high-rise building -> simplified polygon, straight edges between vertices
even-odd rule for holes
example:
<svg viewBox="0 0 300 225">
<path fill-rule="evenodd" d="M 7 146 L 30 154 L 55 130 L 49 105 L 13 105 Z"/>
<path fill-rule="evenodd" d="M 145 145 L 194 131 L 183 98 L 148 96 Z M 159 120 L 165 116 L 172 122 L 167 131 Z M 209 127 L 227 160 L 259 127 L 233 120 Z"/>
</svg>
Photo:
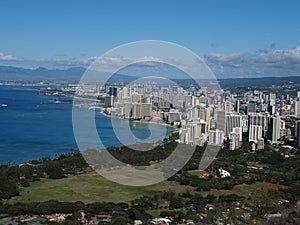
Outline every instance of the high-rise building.
<svg viewBox="0 0 300 225">
<path fill-rule="evenodd" d="M 217 129 L 218 129 L 224 132 L 225 134 L 226 130 L 226 122 L 225 120 L 226 114 L 225 110 L 218 110 L 217 113 Z"/>
<path fill-rule="evenodd" d="M 230 133 L 228 137 L 229 137 L 229 149 L 232 150 L 238 149 L 241 145 L 242 141 L 242 128 L 240 127 L 235 127 L 231 133 Z"/>
<path fill-rule="evenodd" d="M 232 114 L 232 113 L 230 114 L 226 114 L 226 134 L 227 138 L 229 135 L 233 130 L 233 128 L 237 127 L 241 128 L 242 126 L 242 119 L 241 115 L 236 114 Z"/>
<path fill-rule="evenodd" d="M 256 113 L 256 103 L 254 101 L 250 101 L 247 106 L 247 114 L 249 115 L 251 113 Z"/>
<path fill-rule="evenodd" d="M 207 108 L 205 104 L 201 104 L 196 107 L 196 108 L 198 111 L 197 118 L 199 118 L 203 120 L 207 123 L 207 131 L 210 131 L 210 112 L 211 112 L 209 108 Z"/>
<path fill-rule="evenodd" d="M 249 125 L 249 143 L 250 141 L 257 142 L 258 140 L 258 139 L 262 138 L 262 132 L 263 134 L 262 127 L 261 125 Z"/>
<path fill-rule="evenodd" d="M 276 94 L 274 93 L 270 93 L 269 96 L 269 105 L 274 106 L 276 103 Z"/>
<path fill-rule="evenodd" d="M 141 103 L 141 118 L 150 117 L 152 112 L 152 103 Z"/>
<path fill-rule="evenodd" d="M 207 124 L 207 131 L 209 132 L 211 128 L 211 112 L 210 108 L 206 108 L 205 111 L 204 116 L 203 114 L 203 119 Z"/>
<path fill-rule="evenodd" d="M 141 101 L 141 94 L 136 93 L 132 93 L 131 98 L 131 102 L 134 103 L 140 103 Z"/>
<path fill-rule="evenodd" d="M 123 98 L 127 98 L 129 93 L 128 87 L 124 86 L 126 87 L 123 87 L 122 92 L 123 90 Z"/>
<path fill-rule="evenodd" d="M 124 105 L 124 117 L 126 118 L 130 118 L 131 117 L 132 103 L 130 102 L 125 102 Z"/>
<path fill-rule="evenodd" d="M 269 139 L 271 144 L 277 144 L 280 137 L 280 130 L 281 120 L 280 116 L 276 115 L 278 116 L 273 116 L 269 118 L 269 124 L 268 135 L 268 139 Z"/>
<path fill-rule="evenodd" d="M 191 95 L 187 95 L 186 97 L 185 95 L 184 104 L 185 102 L 184 106 L 187 107 L 192 106 L 192 96 Z"/>
<path fill-rule="evenodd" d="M 294 109 L 294 113 L 296 118 L 300 118 L 300 101 L 298 100 L 296 101 L 295 102 Z"/>
<path fill-rule="evenodd" d="M 114 96 L 105 96 L 104 101 L 104 106 L 107 107 L 112 107 L 114 102 Z"/>
<path fill-rule="evenodd" d="M 141 104 L 135 102 L 135 103 L 132 104 L 131 114 L 131 118 L 134 119 L 141 119 L 141 112 L 140 114 L 141 110 Z"/>
<path fill-rule="evenodd" d="M 178 110 L 171 109 L 168 113 L 168 115 L 167 119 L 168 123 L 172 124 L 177 123 L 181 121 L 181 117 L 180 114 Z"/>
<path fill-rule="evenodd" d="M 211 112 L 209 108 L 204 104 L 202 104 L 200 103 L 191 109 L 188 114 L 187 117 L 188 120 L 195 120 L 200 119 L 204 120 L 207 124 L 207 131 L 210 131 L 211 125 L 210 120 L 210 116 Z"/>
<path fill-rule="evenodd" d="M 163 100 L 159 100 L 158 103 L 158 108 L 163 109 L 169 109 L 171 107 L 171 103 L 169 101 Z"/>
<path fill-rule="evenodd" d="M 276 112 L 276 106 L 274 105 L 270 105 L 272 104 L 268 105 L 268 112 L 271 114 L 269 115 L 274 115 Z"/>
<path fill-rule="evenodd" d="M 300 120 L 299 120 L 295 122 L 295 135 L 297 146 L 300 147 Z"/>
<path fill-rule="evenodd" d="M 266 128 L 267 124 L 266 116 L 261 114 L 251 114 L 250 116 L 249 114 L 248 126 L 249 126 L 248 130 L 249 134 L 249 141 L 254 141 L 256 144 L 258 140 L 258 139 L 263 138 L 264 132 Z"/>
<path fill-rule="evenodd" d="M 280 137 L 282 137 L 286 136 L 287 132 L 286 131 L 285 120 L 280 120 Z"/>
<path fill-rule="evenodd" d="M 225 110 L 227 113 L 231 113 L 233 111 L 233 107 L 231 102 L 229 101 L 225 101 Z"/>
<path fill-rule="evenodd" d="M 238 113 L 239 113 L 240 105 L 240 100 L 237 99 L 235 102 L 235 104 L 234 111 Z"/>
<path fill-rule="evenodd" d="M 248 116 L 246 115 L 242 115 L 242 132 L 245 132 L 243 133 L 248 132 Z"/>
<path fill-rule="evenodd" d="M 234 150 L 238 148 L 239 146 L 239 140 L 238 140 L 239 138 L 237 134 L 232 132 L 229 136 L 229 148 L 230 150 Z"/>
<path fill-rule="evenodd" d="M 197 120 L 199 121 L 193 121 L 183 122 L 180 131 L 180 139 L 182 143 L 184 143 L 194 145 L 198 145 L 203 146 L 207 138 L 207 133 L 206 126 L 207 128 L 206 122 L 202 120 Z"/>
<path fill-rule="evenodd" d="M 238 142 L 239 140 L 238 146 L 240 147 L 242 140 L 242 128 L 240 127 L 236 127 L 232 129 L 234 130 L 230 133 L 234 133 L 238 135 Z"/>
<path fill-rule="evenodd" d="M 115 87 L 109 87 L 109 96 L 112 96 L 117 97 L 118 95 L 117 96 L 118 92 L 118 89 Z"/>
<path fill-rule="evenodd" d="M 212 130 L 210 131 L 208 143 L 212 145 L 223 145 L 224 139 L 224 132 L 218 129 L 214 130 Z"/>
<path fill-rule="evenodd" d="M 152 108 L 152 104 L 150 103 L 133 103 L 132 105 L 131 114 L 131 118 L 134 119 L 144 119 L 145 117 L 149 117 L 151 116 Z M 125 111 L 127 110 L 126 108 Z"/>
</svg>

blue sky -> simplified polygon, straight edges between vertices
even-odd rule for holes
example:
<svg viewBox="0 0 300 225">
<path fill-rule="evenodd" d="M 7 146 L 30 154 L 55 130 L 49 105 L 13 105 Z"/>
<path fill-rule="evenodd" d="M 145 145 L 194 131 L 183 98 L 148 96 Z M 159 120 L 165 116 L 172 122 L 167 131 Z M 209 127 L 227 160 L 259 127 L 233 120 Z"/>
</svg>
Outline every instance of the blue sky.
<svg viewBox="0 0 300 225">
<path fill-rule="evenodd" d="M 31 0 L 22 1 L 8 0 L 1 0 L 0 5 L 0 59 L 2 65 L 13 59 L 38 60 L 60 60 L 88 58 L 94 56 L 99 56 L 110 49 L 117 46 L 128 42 L 147 39 L 154 39 L 175 42 L 188 48 L 201 56 L 213 53 L 220 54 L 224 57 L 234 54 L 255 54 L 263 50 L 273 51 L 293 49 L 300 45 L 300 1 L 261 1 L 256 0 L 248 1 L 217 1 L 213 0 L 201 1 L 194 0 L 180 1 L 161 0 L 148 1 L 134 0 L 122 1 L 71 1 L 53 0 L 49 1 Z"/>
</svg>

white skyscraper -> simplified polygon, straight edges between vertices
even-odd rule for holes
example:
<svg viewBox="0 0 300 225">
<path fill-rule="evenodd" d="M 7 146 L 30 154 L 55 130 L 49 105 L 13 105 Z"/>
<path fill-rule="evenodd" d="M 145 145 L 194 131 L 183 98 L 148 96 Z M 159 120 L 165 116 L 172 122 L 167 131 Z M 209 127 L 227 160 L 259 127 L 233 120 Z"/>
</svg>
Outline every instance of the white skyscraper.
<svg viewBox="0 0 300 225">
<path fill-rule="evenodd" d="M 226 130 L 226 114 L 225 110 L 218 110 L 217 113 L 217 129 L 222 130 L 225 134 Z"/>
<path fill-rule="evenodd" d="M 281 120 L 280 116 L 276 115 L 278 116 L 274 116 L 270 117 L 268 133 L 269 134 L 268 137 L 272 145 L 273 144 L 277 144 L 280 137 L 280 130 Z"/>
<path fill-rule="evenodd" d="M 210 131 L 208 143 L 214 145 L 222 145 L 224 141 L 224 132 L 218 129 L 214 130 L 212 130 Z"/>
<path fill-rule="evenodd" d="M 237 114 L 227 114 L 226 117 L 226 136 L 230 136 L 229 135 L 233 130 L 236 127 L 241 128 L 242 126 L 242 119 L 241 115 Z"/>
<path fill-rule="evenodd" d="M 270 93 L 269 96 L 269 104 L 270 106 L 274 106 L 276 103 L 276 94 L 274 93 Z"/>
<path fill-rule="evenodd" d="M 227 113 L 231 113 L 233 111 L 233 107 L 232 102 L 228 101 L 226 101 L 225 104 L 225 110 Z"/>
<path fill-rule="evenodd" d="M 207 138 L 207 131 L 206 129 L 207 125 L 205 121 L 203 120 L 199 120 L 197 121 L 193 121 L 183 122 L 180 131 L 180 138 L 181 142 L 188 144 L 197 145 L 203 146 Z"/>
<path fill-rule="evenodd" d="M 299 118 L 300 116 L 300 101 L 298 100 L 299 101 L 295 101 L 295 105 L 294 110 L 295 108 L 294 113 L 295 111 L 295 117 Z"/>
<path fill-rule="evenodd" d="M 262 138 L 263 128 L 262 130 L 262 125 L 250 125 L 249 128 L 249 143 L 250 141 L 257 142 L 258 140 L 258 139 Z"/>
<path fill-rule="evenodd" d="M 257 143 L 258 139 L 263 138 L 263 136 L 264 132 L 267 127 L 265 126 L 267 125 L 266 116 L 261 114 L 251 114 L 250 116 L 249 114 L 249 119 L 248 123 L 249 127 L 248 131 L 249 133 L 249 141 L 253 141 L 253 142 Z"/>
</svg>

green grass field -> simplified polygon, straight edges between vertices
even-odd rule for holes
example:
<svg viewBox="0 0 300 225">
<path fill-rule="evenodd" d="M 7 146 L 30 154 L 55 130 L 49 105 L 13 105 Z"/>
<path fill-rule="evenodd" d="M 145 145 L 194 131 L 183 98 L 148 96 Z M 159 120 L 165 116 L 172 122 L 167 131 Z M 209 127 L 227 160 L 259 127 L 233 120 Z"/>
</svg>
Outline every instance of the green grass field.
<svg viewBox="0 0 300 225">
<path fill-rule="evenodd" d="M 261 191 L 266 192 L 272 190 L 284 189 L 288 187 L 281 185 L 279 185 L 267 182 L 256 182 L 258 183 L 250 184 L 251 185 L 246 184 L 242 184 L 234 186 L 234 188 L 230 190 L 216 190 L 214 189 L 209 191 L 203 192 L 203 196 L 205 196 L 209 194 L 217 196 L 223 195 L 227 195 L 234 194 L 241 196 L 248 196 L 249 193 L 254 193 L 258 191 Z"/>
<path fill-rule="evenodd" d="M 180 193 L 188 190 L 192 192 L 196 189 L 195 188 L 188 186 L 181 185 L 176 182 L 165 181 L 151 186 L 139 187 L 126 186 L 114 183 L 93 172 L 94 173 L 89 173 L 75 176 L 71 175 L 66 178 L 56 180 L 44 178 L 39 181 L 32 182 L 29 187 L 21 188 L 20 195 L 5 201 L 6 203 L 27 202 L 41 202 L 51 200 L 66 201 L 70 202 L 81 201 L 85 203 L 98 202 L 128 202 L 144 195 L 152 195 L 159 191 L 167 191 L 171 190 Z M 285 188 L 284 186 L 268 183 L 254 183 L 256 184 L 248 185 L 244 184 L 235 186 L 232 190 L 213 190 L 201 193 L 204 196 L 211 194 L 216 196 L 221 195 L 236 194 L 242 196 L 247 196 L 247 193 L 262 190 L 266 191 L 272 189 Z"/>
<path fill-rule="evenodd" d="M 70 201 L 68 202 L 83 201 L 84 203 L 99 202 L 128 202 L 143 195 L 151 195 L 158 191 L 166 191 L 171 190 L 177 192 L 183 192 L 187 190 L 194 190 L 194 188 L 187 186 L 183 186 L 175 182 L 165 181 L 154 185 L 143 187 L 134 187 L 117 184 L 106 179 L 95 173 L 89 173 L 80 175 L 72 176 L 62 179 L 54 180 L 45 178 L 30 184 L 30 187 L 22 188 L 20 195 L 9 200 L 7 200 L 8 203 L 25 202 L 40 202 L 49 200 Z"/>
</svg>

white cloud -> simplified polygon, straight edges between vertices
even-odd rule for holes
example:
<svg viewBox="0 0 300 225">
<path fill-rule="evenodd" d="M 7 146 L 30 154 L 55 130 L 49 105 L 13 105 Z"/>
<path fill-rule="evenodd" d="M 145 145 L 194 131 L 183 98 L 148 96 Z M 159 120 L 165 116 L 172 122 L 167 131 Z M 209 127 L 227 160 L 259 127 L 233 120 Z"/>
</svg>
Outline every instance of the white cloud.
<svg viewBox="0 0 300 225">
<path fill-rule="evenodd" d="M 11 55 L 5 55 L 4 53 L 0 52 L 0 60 L 9 60 L 7 61 L 12 60 L 16 60 L 17 58 Z"/>
<path fill-rule="evenodd" d="M 284 50 L 275 50 L 273 47 L 272 50 L 259 50 L 255 53 L 236 53 L 227 55 L 218 53 L 213 53 L 202 56 L 202 57 L 218 78 L 248 77 L 277 76 L 300 76 L 300 46 L 295 48 Z M 96 57 L 84 58 L 72 58 L 50 59 L 27 59 L 17 58 L 13 56 L 4 54 L 0 52 L 0 59 L 1 65 L 7 65 L 31 68 L 42 67 L 64 69 L 72 67 L 87 67 L 98 59 L 101 64 L 109 66 L 114 65 L 124 65 L 133 61 L 129 58 L 116 55 L 107 55 L 101 58 Z M 171 62 L 175 65 L 180 65 L 188 67 L 192 67 L 194 62 L 186 62 L 182 59 L 174 60 Z M 145 61 L 159 61 L 159 59 L 148 56 L 136 58 L 137 61 L 147 62 Z"/>
<path fill-rule="evenodd" d="M 300 75 L 300 45 L 298 47 L 286 50 L 260 50 L 253 54 L 245 53 L 238 53 L 227 55 L 213 53 L 204 56 L 204 58 L 207 63 L 217 75 L 219 77 L 234 77 L 257 76 L 289 76 Z"/>
</svg>

